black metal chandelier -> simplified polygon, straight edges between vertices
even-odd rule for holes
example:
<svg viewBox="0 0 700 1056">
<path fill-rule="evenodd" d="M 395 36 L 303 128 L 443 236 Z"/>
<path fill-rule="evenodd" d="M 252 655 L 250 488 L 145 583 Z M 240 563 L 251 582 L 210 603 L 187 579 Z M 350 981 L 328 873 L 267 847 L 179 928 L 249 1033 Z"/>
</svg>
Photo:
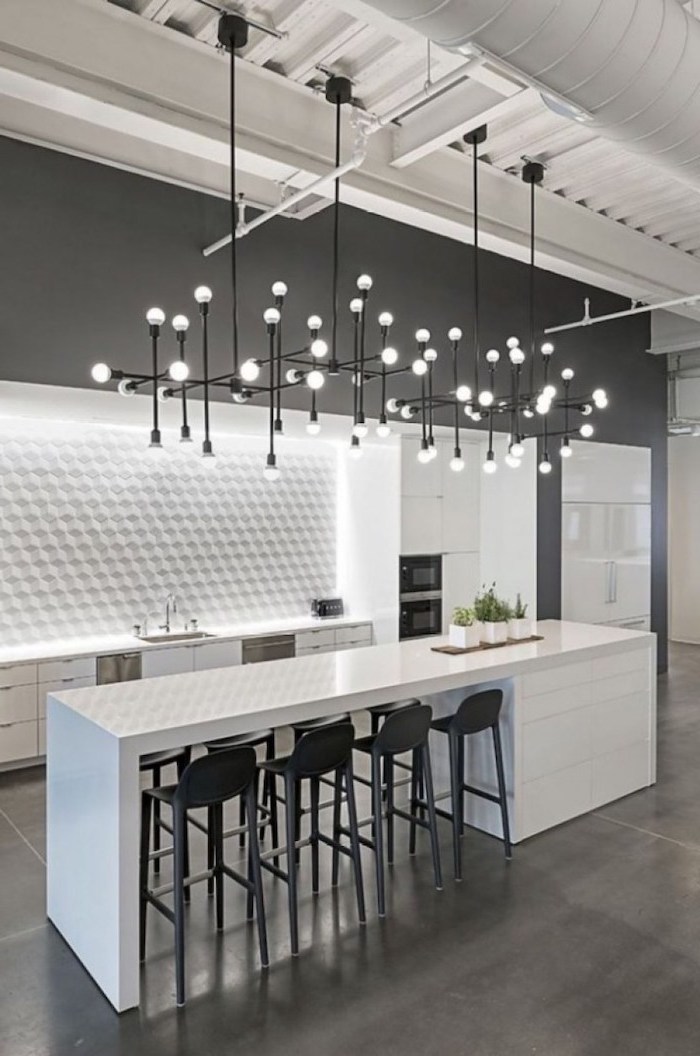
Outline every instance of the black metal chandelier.
<svg viewBox="0 0 700 1056">
<path fill-rule="evenodd" d="M 119 392 L 126 397 L 149 387 L 152 395 L 151 447 L 162 447 L 158 405 L 167 400 L 178 399 L 181 407 L 180 441 L 191 442 L 188 397 L 195 391 L 201 393 L 203 410 L 202 456 L 209 458 L 214 454 L 210 428 L 210 401 L 213 390 L 226 389 L 237 404 L 266 398 L 268 409 L 268 452 L 263 475 L 272 482 L 280 478 L 275 442 L 283 431 L 282 394 L 286 389 L 302 387 L 309 390 L 309 415 L 306 428 L 309 435 L 319 434 L 318 395 L 328 378 L 349 372 L 353 383 L 350 456 L 361 457 L 363 440 L 369 433 L 368 410 L 371 398 L 376 414 L 376 436 L 381 439 L 391 435 L 390 415 L 405 421 L 416 420 L 422 429 L 418 461 L 428 463 L 438 455 L 433 433 L 437 416 L 450 418 L 454 432 L 454 449 L 450 468 L 457 473 L 464 468 L 460 444 L 461 413 L 473 421 L 487 423 L 489 444 L 483 470 L 490 474 L 498 469 L 492 441 L 496 422 L 506 422 L 510 437 L 505 463 L 514 469 L 522 462 L 524 440 L 538 436 L 542 441 L 541 473 L 551 472 L 550 443 L 557 438 L 561 456 L 571 455 L 570 439 L 576 416 L 587 417 L 608 404 L 602 388 L 582 397 L 571 395 L 572 370 L 561 371 L 562 390 L 560 394 L 549 378 L 553 345 L 547 341 L 540 346 L 541 384 L 536 385 L 535 252 L 535 194 L 543 178 L 543 166 L 527 161 L 521 175 L 530 188 L 530 326 L 528 355 L 516 336 L 507 340 L 508 391 L 499 393 L 501 352 L 492 347 L 482 357 L 480 323 L 478 149 L 487 136 L 485 125 L 463 137 L 473 150 L 474 280 L 471 358 L 462 352 L 463 332 L 454 326 L 447 333 L 451 357 L 451 390 L 444 394 L 434 393 L 435 364 L 439 356 L 425 327 L 415 331 L 417 353 L 411 364 L 399 365 L 399 354 L 389 341 L 393 318 L 389 311 L 378 314 L 376 337 L 369 334 L 368 312 L 372 278 L 365 273 L 357 279 L 356 293 L 349 305 L 353 326 L 352 351 L 342 359 L 339 339 L 340 177 L 335 176 L 332 252 L 332 314 L 329 343 L 321 335 L 322 319 L 314 313 L 307 318 L 308 338 L 303 347 L 287 352 L 283 340 L 283 314 L 288 287 L 282 280 L 271 284 L 273 304 L 263 312 L 267 346 L 263 355 L 239 361 L 237 240 L 238 200 L 236 184 L 236 52 L 248 42 L 248 24 L 241 16 L 226 14 L 219 19 L 218 40 L 230 56 L 230 104 L 232 339 L 232 369 L 215 377 L 210 374 L 208 324 L 212 290 L 202 285 L 194 293 L 200 319 L 201 377 L 192 376 L 187 355 L 188 318 L 179 314 L 172 319 L 178 355 L 164 371 L 159 350 L 166 315 L 156 307 L 146 313 L 151 345 L 151 370 L 146 373 L 119 370 L 100 362 L 92 368 L 93 381 L 103 384 L 116 379 Z M 335 108 L 335 167 L 341 167 L 341 108 L 352 101 L 351 81 L 343 77 L 331 76 L 326 83 L 326 98 Z M 388 395 L 388 390 L 396 391 L 396 382 L 413 377 L 421 386 L 411 394 Z M 583 437 L 592 436 L 593 426 L 586 422 L 577 427 Z M 472 388 L 463 377 L 471 362 Z M 558 429 L 551 425 L 554 410 L 559 413 Z M 534 420 L 539 419 L 542 427 L 533 430 Z"/>
</svg>

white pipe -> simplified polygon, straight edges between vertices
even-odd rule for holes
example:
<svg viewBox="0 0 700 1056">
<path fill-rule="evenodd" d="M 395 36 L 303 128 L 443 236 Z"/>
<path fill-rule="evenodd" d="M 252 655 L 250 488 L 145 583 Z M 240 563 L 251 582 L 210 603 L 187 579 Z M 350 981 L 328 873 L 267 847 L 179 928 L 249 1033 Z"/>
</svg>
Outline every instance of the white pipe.
<svg viewBox="0 0 700 1056">
<path fill-rule="evenodd" d="M 618 312 L 592 317 L 586 313 L 581 320 L 567 324 L 545 328 L 544 333 L 550 334 L 582 327 L 652 311 L 687 304 L 693 304 L 700 299 L 700 294 L 673 299 L 650 305 L 640 305 L 630 309 Z"/>
</svg>

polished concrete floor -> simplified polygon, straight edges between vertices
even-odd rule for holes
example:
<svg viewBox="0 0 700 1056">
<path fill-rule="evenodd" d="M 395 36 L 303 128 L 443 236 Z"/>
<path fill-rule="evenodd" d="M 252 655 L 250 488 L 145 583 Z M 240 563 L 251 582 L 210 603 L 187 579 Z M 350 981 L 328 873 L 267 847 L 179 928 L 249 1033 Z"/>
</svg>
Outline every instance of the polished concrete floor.
<svg viewBox="0 0 700 1056">
<path fill-rule="evenodd" d="M 166 920 L 151 919 L 141 1010 L 117 1016 L 44 917 L 45 851 L 43 772 L 39 769 L 0 777 L 0 1051 L 3 1056 L 141 1056 L 217 1056 L 221 1054 L 381 1056 L 525 1056 L 696 1056 L 700 1050 L 700 712 L 700 647 L 673 647 L 671 675 L 661 679 L 659 702 L 659 773 L 657 786 L 532 840 L 517 849 L 513 863 L 505 866 L 499 842 L 469 831 L 465 840 L 465 881 L 457 886 L 450 877 L 448 824 L 442 831 L 446 880 L 443 892 L 433 889 L 426 833 L 412 859 L 401 840 L 390 882 L 389 917 L 376 918 L 370 857 L 364 861 L 369 912 L 368 927 L 358 929 L 348 868 L 334 893 L 322 876 L 322 895 L 311 897 L 307 864 L 302 865 L 301 957 L 289 958 L 284 885 L 266 878 L 272 963 L 269 973 L 258 971 L 255 930 L 244 922 L 244 895 L 229 884 L 225 933 L 212 933 L 212 908 L 201 887 L 194 892 L 188 928 L 188 1005 L 179 1012 L 173 1006 L 172 932 Z"/>
</svg>

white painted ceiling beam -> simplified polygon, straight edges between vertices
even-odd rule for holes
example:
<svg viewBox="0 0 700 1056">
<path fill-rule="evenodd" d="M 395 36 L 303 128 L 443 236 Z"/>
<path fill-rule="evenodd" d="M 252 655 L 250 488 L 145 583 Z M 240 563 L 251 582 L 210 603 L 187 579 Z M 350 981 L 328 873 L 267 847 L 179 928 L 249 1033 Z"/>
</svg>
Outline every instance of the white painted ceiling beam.
<svg viewBox="0 0 700 1056">
<path fill-rule="evenodd" d="M 227 141 L 228 61 L 200 42 L 96 0 L 64 0 L 61 20 L 51 19 L 53 0 L 4 0 L 0 8 L 0 67 L 33 80 L 34 98 L 21 98 L 16 83 L 0 99 L 0 122 L 5 120 L 7 102 L 13 104 L 18 126 L 22 108 L 27 125 L 12 132 L 31 136 L 32 119 L 38 141 L 132 168 L 134 158 L 141 157 L 141 172 L 222 193 L 228 182 L 224 155 Z M 700 291 L 700 262 L 543 190 L 538 197 L 538 262 L 544 267 L 630 296 L 664 298 Z M 239 65 L 240 179 L 300 182 L 329 171 L 333 154 L 333 122 L 328 120 L 329 105 L 311 91 L 243 61 Z M 392 133 L 388 130 L 371 137 L 366 163 L 343 184 L 344 202 L 459 240 L 472 240 L 470 159 L 456 150 L 443 149 L 400 170 L 392 166 Z M 519 180 L 484 163 L 480 167 L 483 247 L 522 260 L 528 259 L 528 190 Z M 61 95 L 55 85 L 74 96 Z M 183 170 L 195 176 L 181 178 Z"/>
</svg>

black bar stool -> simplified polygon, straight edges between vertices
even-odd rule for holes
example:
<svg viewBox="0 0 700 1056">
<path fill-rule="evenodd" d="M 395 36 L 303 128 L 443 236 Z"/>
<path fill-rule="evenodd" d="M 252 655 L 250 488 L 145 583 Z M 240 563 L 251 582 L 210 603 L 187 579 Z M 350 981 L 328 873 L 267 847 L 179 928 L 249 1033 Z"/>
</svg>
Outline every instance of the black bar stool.
<svg viewBox="0 0 700 1056">
<path fill-rule="evenodd" d="M 161 772 L 164 767 L 175 764 L 177 768 L 177 776 L 179 781 L 191 758 L 191 747 L 185 747 L 177 749 L 165 750 L 146 754 L 139 759 L 139 768 L 142 773 L 151 771 L 152 777 L 152 787 L 156 788 L 161 785 Z M 172 834 L 172 829 L 167 823 L 163 823 L 161 816 L 160 802 L 155 802 L 153 813 L 153 847 L 154 855 L 153 868 L 156 875 L 160 874 L 160 859 L 161 845 L 160 834 L 162 828 Z"/>
<path fill-rule="evenodd" d="M 285 789 L 284 801 L 285 808 L 287 871 L 282 870 L 278 865 L 263 859 L 262 866 L 287 883 L 292 956 L 298 955 L 298 924 L 296 852 L 305 844 L 310 844 L 312 852 L 312 890 L 315 895 L 319 893 L 319 847 L 321 843 L 332 848 L 335 854 L 342 852 L 353 860 L 359 921 L 362 925 L 366 921 L 360 850 L 360 842 L 353 779 L 352 756 L 355 730 L 350 722 L 325 725 L 301 735 L 290 756 L 259 763 L 260 769 L 272 775 L 274 782 L 279 777 L 283 778 Z M 334 810 L 339 812 L 343 783 L 348 807 L 348 834 L 350 838 L 350 849 L 340 845 L 337 832 L 332 839 L 320 831 L 320 785 L 323 775 L 336 774 Z M 301 793 L 301 783 L 309 779 L 311 800 L 311 832 L 308 841 L 299 841 L 297 835 L 297 801 Z"/>
<path fill-rule="evenodd" d="M 405 708 L 420 705 L 421 701 L 416 698 L 409 698 L 409 699 L 391 702 L 371 707 L 368 710 L 370 714 L 371 728 L 371 733 L 376 734 L 379 730 L 381 720 L 387 717 L 388 715 Z"/>
<path fill-rule="evenodd" d="M 208 872 L 194 879 L 189 876 L 186 862 L 188 810 L 208 807 L 213 830 L 214 856 L 213 874 L 216 890 L 216 923 L 218 931 L 223 928 L 223 876 L 228 876 L 247 889 L 247 918 L 252 919 L 254 902 L 257 919 L 261 965 L 267 968 L 269 964 L 257 828 L 257 775 L 255 750 L 247 746 L 218 752 L 197 758 L 186 767 L 177 785 L 145 790 L 142 795 L 142 817 L 140 871 L 140 958 L 145 959 L 146 931 L 146 910 L 149 902 L 175 925 L 176 1005 L 183 1006 L 185 999 L 185 945 L 184 922 L 185 891 L 189 884 L 209 876 Z M 173 884 L 152 892 L 148 887 L 149 838 L 152 805 L 156 802 L 172 807 L 174 859 Z M 223 803 L 238 796 L 244 797 L 248 827 L 248 876 L 244 876 L 226 865 L 223 860 Z M 174 910 L 170 909 L 159 896 L 173 890 Z"/>
<path fill-rule="evenodd" d="M 501 812 L 503 839 L 506 860 L 511 859 L 512 855 L 502 748 L 499 723 L 504 694 L 498 688 L 475 693 L 463 701 L 455 714 L 434 720 L 431 729 L 448 735 L 449 745 L 452 809 L 451 813 L 438 809 L 440 815 L 452 821 L 455 879 L 462 880 L 461 844 L 460 839 L 464 830 L 464 792 L 468 792 L 498 804 Z M 465 782 L 465 765 L 464 738 L 490 729 L 492 733 L 498 789 L 498 795 L 475 787 Z"/>
<path fill-rule="evenodd" d="M 430 832 L 435 884 L 438 890 L 442 890 L 442 881 L 435 804 L 428 742 L 432 712 L 428 705 L 418 704 L 388 713 L 379 732 L 357 740 L 355 747 L 371 756 L 371 782 L 361 778 L 356 779 L 371 786 L 373 839 L 361 838 L 362 844 L 371 848 L 375 853 L 378 912 L 380 917 L 385 916 L 385 889 L 383 835 L 382 768 L 383 762 L 386 776 L 387 860 L 392 865 L 394 856 L 394 817 L 398 816 L 411 824 L 411 854 L 415 849 L 415 829 L 419 824 Z M 412 770 L 410 812 L 402 811 L 394 803 L 394 757 L 412 751 Z M 426 803 L 419 797 L 418 783 L 421 778 L 424 784 Z M 427 808 L 427 821 L 417 815 L 420 808 Z M 335 873 L 338 859 L 334 857 L 333 868 Z M 339 826 L 339 813 L 335 819 Z"/>
<path fill-rule="evenodd" d="M 306 720 L 291 724 L 295 746 L 302 736 L 310 731 L 343 723 L 351 723 L 351 717 L 347 712 L 341 714 Z M 298 843 L 301 836 L 301 825 L 303 810 L 301 793 L 296 796 L 296 819 L 295 838 Z M 299 855 L 297 851 L 296 861 L 299 862 Z"/>
</svg>

